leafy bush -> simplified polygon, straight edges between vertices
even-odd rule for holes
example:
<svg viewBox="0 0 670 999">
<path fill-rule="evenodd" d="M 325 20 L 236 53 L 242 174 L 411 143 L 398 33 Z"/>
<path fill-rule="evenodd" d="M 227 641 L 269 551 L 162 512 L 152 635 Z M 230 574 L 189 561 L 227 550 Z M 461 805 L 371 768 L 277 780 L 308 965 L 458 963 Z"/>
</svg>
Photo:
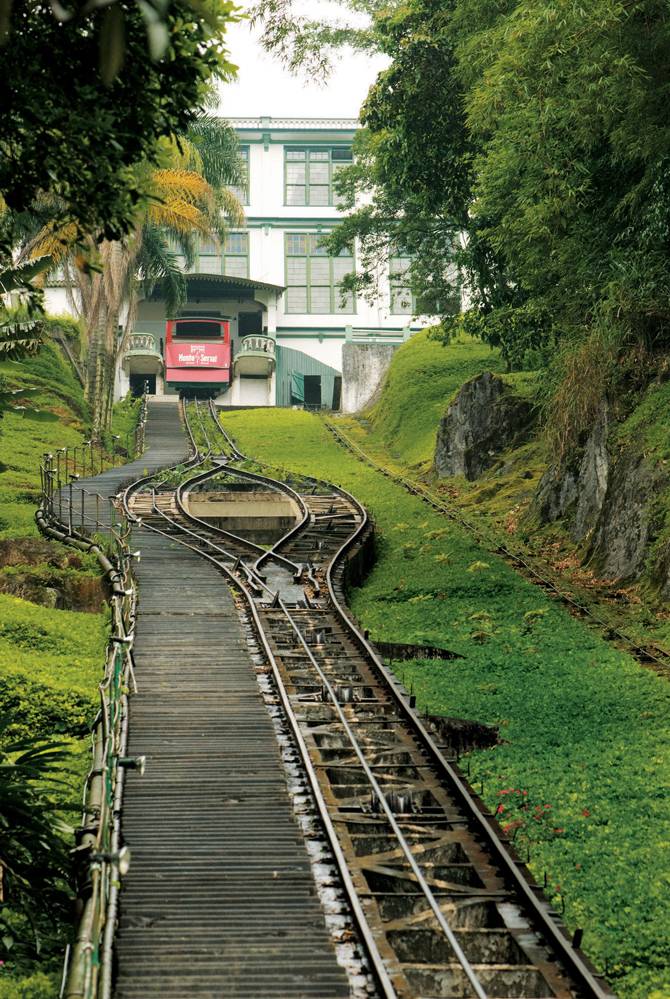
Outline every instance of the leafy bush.
<svg viewBox="0 0 670 999">
<path fill-rule="evenodd" d="M 55 999 L 58 995 L 58 975 L 55 971 L 53 975 L 38 973 L 22 979 L 12 978 L 4 981 L 0 976 L 0 999 Z"/>
</svg>

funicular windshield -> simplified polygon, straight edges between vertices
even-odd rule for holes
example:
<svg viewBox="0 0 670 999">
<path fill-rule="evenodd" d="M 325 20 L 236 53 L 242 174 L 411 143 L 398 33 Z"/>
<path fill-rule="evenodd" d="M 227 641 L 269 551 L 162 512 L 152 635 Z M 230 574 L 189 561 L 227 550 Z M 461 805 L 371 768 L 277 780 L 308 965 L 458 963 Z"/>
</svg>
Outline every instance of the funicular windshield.
<svg viewBox="0 0 670 999">
<path fill-rule="evenodd" d="M 226 324 L 220 320 L 194 319 L 180 319 L 175 321 L 173 332 L 175 339 L 185 340 L 208 339 L 222 339 L 225 334 Z"/>
</svg>

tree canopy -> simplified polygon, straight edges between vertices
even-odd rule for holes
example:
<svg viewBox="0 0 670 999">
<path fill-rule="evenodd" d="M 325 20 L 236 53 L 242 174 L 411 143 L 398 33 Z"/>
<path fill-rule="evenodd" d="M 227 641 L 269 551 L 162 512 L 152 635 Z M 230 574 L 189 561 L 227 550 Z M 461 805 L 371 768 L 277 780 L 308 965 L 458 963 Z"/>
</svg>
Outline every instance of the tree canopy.
<svg viewBox="0 0 670 999">
<path fill-rule="evenodd" d="M 302 36 L 306 59 L 309 37 L 327 48 L 339 42 L 365 45 L 387 53 L 392 62 L 372 87 L 361 113 L 364 130 L 358 141 L 358 161 L 341 181 L 349 196 L 350 215 L 331 241 L 332 248 L 357 236 L 361 240 L 363 273 L 355 278 L 360 288 L 371 281 L 383 249 L 399 243 L 413 257 L 412 276 L 416 291 L 444 316 L 446 334 L 460 324 L 501 348 L 511 365 L 550 354 L 562 340 L 587 337 L 604 323 L 620 342 L 635 341 L 650 347 L 668 342 L 670 199 L 668 96 L 670 85 L 670 11 L 664 0 L 497 0 L 410 0 L 382 5 L 371 0 L 342 0 L 349 12 L 370 14 L 366 29 L 332 31 L 290 21 L 291 0 L 263 0 L 258 9 L 268 17 L 267 44 L 282 54 L 292 31 Z M 464 319 L 453 320 L 449 288 L 460 274 L 470 306 Z"/>
<path fill-rule="evenodd" d="M 165 32 L 162 56 L 153 60 L 147 50 L 147 27 L 140 7 L 132 0 L 120 0 L 112 6 L 116 17 L 122 17 L 123 47 L 105 80 L 101 71 L 101 50 L 112 44 L 105 10 L 88 9 L 64 23 L 55 18 L 49 0 L 14 0 L 8 37 L 0 48 L 0 71 L 3 81 L 0 97 L 0 195 L 13 214 L 26 211 L 44 192 L 59 199 L 64 217 L 73 220 L 83 232 L 116 240 L 132 228 L 136 205 L 142 194 L 134 166 L 139 160 L 154 160 L 157 138 L 185 132 L 202 105 L 206 87 L 213 76 L 229 76 L 234 68 L 228 61 L 224 43 L 225 28 L 236 10 L 231 0 L 204 4 L 208 9 L 208 18 L 198 15 L 186 0 L 172 0 L 161 17 Z"/>
</svg>

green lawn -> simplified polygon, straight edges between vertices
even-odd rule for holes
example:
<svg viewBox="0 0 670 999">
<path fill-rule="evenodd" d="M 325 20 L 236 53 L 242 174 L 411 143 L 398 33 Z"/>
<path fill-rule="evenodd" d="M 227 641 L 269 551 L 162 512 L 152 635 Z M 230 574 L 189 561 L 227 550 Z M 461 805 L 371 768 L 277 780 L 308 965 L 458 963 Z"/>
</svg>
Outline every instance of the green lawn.
<svg viewBox="0 0 670 999">
<path fill-rule="evenodd" d="M 626 999 L 647 999 L 653 991 L 670 997 L 670 946 L 666 935 L 670 860 L 666 834 L 670 824 L 670 696 L 667 683 L 603 640 L 497 558 L 483 551 L 453 524 L 337 446 L 317 416 L 282 409 L 232 413 L 223 417 L 224 425 L 248 455 L 333 481 L 353 491 L 374 515 L 378 534 L 378 561 L 365 586 L 352 594 L 352 608 L 374 639 L 411 642 L 433 641 L 462 654 L 462 660 L 407 663 L 399 675 L 416 692 L 419 708 L 500 725 L 503 745 L 470 756 L 471 779 L 505 824 L 517 829 L 516 842 L 529 842 L 532 868 L 540 880 L 547 871 L 550 892 L 565 909 L 568 925 L 584 927 L 584 948 L 601 967 L 606 967 L 616 991 Z"/>
</svg>

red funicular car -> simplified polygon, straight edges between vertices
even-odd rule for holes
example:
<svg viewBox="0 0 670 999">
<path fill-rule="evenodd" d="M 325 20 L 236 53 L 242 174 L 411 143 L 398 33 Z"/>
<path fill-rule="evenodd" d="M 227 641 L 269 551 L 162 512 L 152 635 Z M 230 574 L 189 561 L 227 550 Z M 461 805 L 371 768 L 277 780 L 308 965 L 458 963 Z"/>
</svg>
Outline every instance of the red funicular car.
<svg viewBox="0 0 670 999">
<path fill-rule="evenodd" d="M 165 377 L 167 385 L 185 392 L 204 390 L 213 394 L 226 388 L 230 380 L 231 351 L 229 322 L 217 318 L 186 317 L 166 322 L 165 365 Z"/>
</svg>

